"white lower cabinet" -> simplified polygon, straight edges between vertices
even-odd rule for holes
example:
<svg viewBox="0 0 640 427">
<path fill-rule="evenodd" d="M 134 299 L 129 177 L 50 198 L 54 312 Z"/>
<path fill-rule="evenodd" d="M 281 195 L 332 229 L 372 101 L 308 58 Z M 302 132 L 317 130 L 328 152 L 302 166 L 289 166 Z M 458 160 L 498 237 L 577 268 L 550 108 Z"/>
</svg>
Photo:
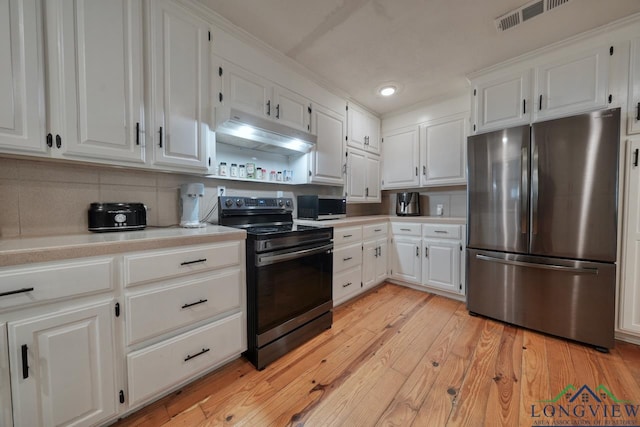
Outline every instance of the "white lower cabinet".
<svg viewBox="0 0 640 427">
<path fill-rule="evenodd" d="M 386 279 L 388 272 L 388 222 L 363 226 L 363 266 L 362 275 L 363 289 L 366 290 L 382 282 Z"/>
<path fill-rule="evenodd" d="M 332 299 L 335 306 L 359 294 L 362 290 L 362 271 L 363 261 L 362 238 L 362 226 L 353 226 L 349 227 L 334 228 L 333 276 L 333 294 Z"/>
<path fill-rule="evenodd" d="M 214 366 L 237 355 L 246 348 L 246 340 L 240 332 L 245 324 L 242 311 L 222 319 L 160 343 L 128 354 L 127 358 L 129 394 L 129 406 L 135 406 L 148 400 L 192 377 L 207 371 Z"/>
<path fill-rule="evenodd" d="M 422 264 L 422 284 L 432 287 L 438 288 L 452 292 L 459 292 L 461 286 L 459 278 L 460 272 L 460 246 L 458 242 L 424 239 L 423 244 L 424 254 Z"/>
<path fill-rule="evenodd" d="M 397 279 L 412 283 L 419 284 L 421 281 L 421 261 L 420 254 L 421 238 L 401 235 L 397 236 L 394 235 L 391 246 L 392 260 L 391 277 Z"/>
<path fill-rule="evenodd" d="M 627 154 L 626 158 L 629 163 L 626 172 L 626 193 L 625 232 L 623 237 L 624 253 L 621 290 L 620 291 L 620 330 L 640 338 L 640 166 L 638 166 L 637 160 L 640 150 L 640 138 L 635 138 L 627 142 Z"/>
<path fill-rule="evenodd" d="M 338 272 L 334 271 L 333 282 L 333 297 L 334 307 L 349 299 L 354 297 L 359 294 L 362 287 L 361 277 L 362 275 L 362 270 L 361 265 L 347 270 Z"/>
<path fill-rule="evenodd" d="M 10 375 L 9 366 L 9 361 L 8 357 L 9 353 L 8 346 L 6 324 L 2 323 L 0 326 L 0 427 L 8 427 L 13 426 L 12 416 L 11 399 Z"/>
<path fill-rule="evenodd" d="M 11 385 L 13 397 L 13 415 L 15 426 L 57 426 L 62 425 L 85 426 L 95 425 L 112 417 L 118 411 L 115 369 L 116 358 L 113 322 L 114 300 L 110 299 L 101 303 L 77 307 L 67 310 L 8 323 L 9 350 L 11 367 Z"/>
</svg>

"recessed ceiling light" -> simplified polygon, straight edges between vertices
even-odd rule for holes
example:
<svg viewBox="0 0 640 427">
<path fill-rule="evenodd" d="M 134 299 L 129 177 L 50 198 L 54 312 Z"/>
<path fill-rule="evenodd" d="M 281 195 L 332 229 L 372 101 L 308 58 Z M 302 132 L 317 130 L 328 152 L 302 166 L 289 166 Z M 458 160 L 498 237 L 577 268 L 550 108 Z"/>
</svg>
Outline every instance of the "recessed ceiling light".
<svg viewBox="0 0 640 427">
<path fill-rule="evenodd" d="M 380 87 L 379 94 L 383 96 L 389 96 L 393 95 L 396 91 L 397 90 L 395 86 L 385 86 L 381 88 Z"/>
</svg>

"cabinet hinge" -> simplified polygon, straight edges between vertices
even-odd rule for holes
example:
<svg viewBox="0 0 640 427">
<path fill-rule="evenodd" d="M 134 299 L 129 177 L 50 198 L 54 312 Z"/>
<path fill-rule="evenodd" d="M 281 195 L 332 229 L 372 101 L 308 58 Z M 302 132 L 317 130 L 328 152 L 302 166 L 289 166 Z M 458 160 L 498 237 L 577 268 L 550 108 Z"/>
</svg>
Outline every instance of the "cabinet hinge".
<svg viewBox="0 0 640 427">
<path fill-rule="evenodd" d="M 219 92 L 219 102 L 222 102 L 223 100 L 223 96 L 222 92 Z"/>
<path fill-rule="evenodd" d="M 475 90 L 474 88 L 473 95 L 476 96 L 477 92 L 476 88 Z"/>
<path fill-rule="evenodd" d="M 609 94 L 608 98 L 608 102 L 609 104 L 612 103 L 612 98 L 613 100 L 612 94 Z"/>
<path fill-rule="evenodd" d="M 208 40 L 211 41 L 211 31 L 208 31 Z"/>
<path fill-rule="evenodd" d="M 120 305 L 117 301 L 115 304 L 115 316 L 118 317 L 120 316 Z"/>
<path fill-rule="evenodd" d="M 473 129 L 475 132 L 476 128 L 476 124 L 473 125 Z"/>
<path fill-rule="evenodd" d="M 126 403 L 125 402 L 125 397 L 124 392 L 125 391 L 121 390 L 119 392 L 119 402 L 122 404 Z"/>
<path fill-rule="evenodd" d="M 614 52 L 614 47 L 612 46 L 611 45 L 609 50 L 610 56 L 612 56 Z"/>
<path fill-rule="evenodd" d="M 221 67 L 219 67 L 218 73 L 219 71 L 219 76 L 222 76 L 223 74 L 223 68 Z"/>
</svg>

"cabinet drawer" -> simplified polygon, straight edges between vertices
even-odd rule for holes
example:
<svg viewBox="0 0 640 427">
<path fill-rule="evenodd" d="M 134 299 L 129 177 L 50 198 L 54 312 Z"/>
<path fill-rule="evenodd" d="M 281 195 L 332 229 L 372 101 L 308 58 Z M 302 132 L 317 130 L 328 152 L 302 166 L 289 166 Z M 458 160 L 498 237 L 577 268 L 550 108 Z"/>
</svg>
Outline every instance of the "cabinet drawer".
<svg viewBox="0 0 640 427">
<path fill-rule="evenodd" d="M 391 223 L 391 227 L 393 235 L 408 235 L 417 236 L 417 237 L 421 236 L 421 224 L 417 223 L 411 223 L 397 222 L 395 223 Z"/>
<path fill-rule="evenodd" d="M 423 237 L 445 238 L 450 239 L 461 239 L 461 226 L 457 225 L 445 224 L 436 225 L 438 224 L 423 224 L 422 229 Z"/>
<path fill-rule="evenodd" d="M 346 227 L 334 228 L 334 246 L 338 246 L 362 241 L 362 226 L 356 226 L 354 227 Z"/>
<path fill-rule="evenodd" d="M 334 249 L 333 256 L 333 271 L 336 272 L 342 271 L 362 264 L 362 247 L 360 243 Z"/>
<path fill-rule="evenodd" d="M 180 281 L 173 285 L 150 291 L 126 296 L 127 328 L 128 344 L 133 344 L 231 310 L 240 310 L 242 305 L 243 287 L 241 270 L 234 270 L 219 274 L 215 274 L 195 280 Z"/>
<path fill-rule="evenodd" d="M 15 308 L 53 300 L 90 294 L 114 289 L 114 258 L 109 258 L 87 259 L 81 261 L 61 262 L 41 264 L 31 267 L 20 267 L 0 270 L 0 309 Z"/>
<path fill-rule="evenodd" d="M 334 303 L 343 299 L 347 296 L 359 292 L 361 289 L 361 276 L 362 274 L 361 265 L 352 269 L 346 270 L 337 274 L 334 274 L 333 279 L 333 299 Z"/>
<path fill-rule="evenodd" d="M 386 237 L 388 230 L 388 223 L 384 222 L 385 223 L 381 223 L 363 226 L 363 240 L 374 239 L 381 237 Z"/>
<path fill-rule="evenodd" d="M 132 286 L 156 280 L 176 277 L 193 273 L 236 265 L 241 262 L 244 246 L 242 241 L 234 241 L 219 244 L 195 247 L 191 246 L 183 249 L 173 249 L 149 252 L 133 255 L 124 256 L 125 280 L 125 286 Z"/>
<path fill-rule="evenodd" d="M 188 379 L 203 372 L 218 363 L 247 349 L 243 331 L 245 327 L 241 312 L 204 326 L 153 346 L 131 353 L 127 357 L 128 380 L 129 390 L 129 405 L 133 406 L 143 402 Z"/>
</svg>

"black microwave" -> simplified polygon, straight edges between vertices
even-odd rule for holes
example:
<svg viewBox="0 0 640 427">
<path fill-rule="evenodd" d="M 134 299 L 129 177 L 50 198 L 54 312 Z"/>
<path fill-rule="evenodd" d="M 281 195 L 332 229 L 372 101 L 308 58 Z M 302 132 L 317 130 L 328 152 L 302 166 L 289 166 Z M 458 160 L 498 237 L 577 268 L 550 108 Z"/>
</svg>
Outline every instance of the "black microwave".
<svg viewBox="0 0 640 427">
<path fill-rule="evenodd" d="M 299 195 L 297 198 L 297 215 L 298 219 L 304 219 L 321 220 L 346 218 L 346 199 L 342 197 L 310 195 Z"/>
</svg>

